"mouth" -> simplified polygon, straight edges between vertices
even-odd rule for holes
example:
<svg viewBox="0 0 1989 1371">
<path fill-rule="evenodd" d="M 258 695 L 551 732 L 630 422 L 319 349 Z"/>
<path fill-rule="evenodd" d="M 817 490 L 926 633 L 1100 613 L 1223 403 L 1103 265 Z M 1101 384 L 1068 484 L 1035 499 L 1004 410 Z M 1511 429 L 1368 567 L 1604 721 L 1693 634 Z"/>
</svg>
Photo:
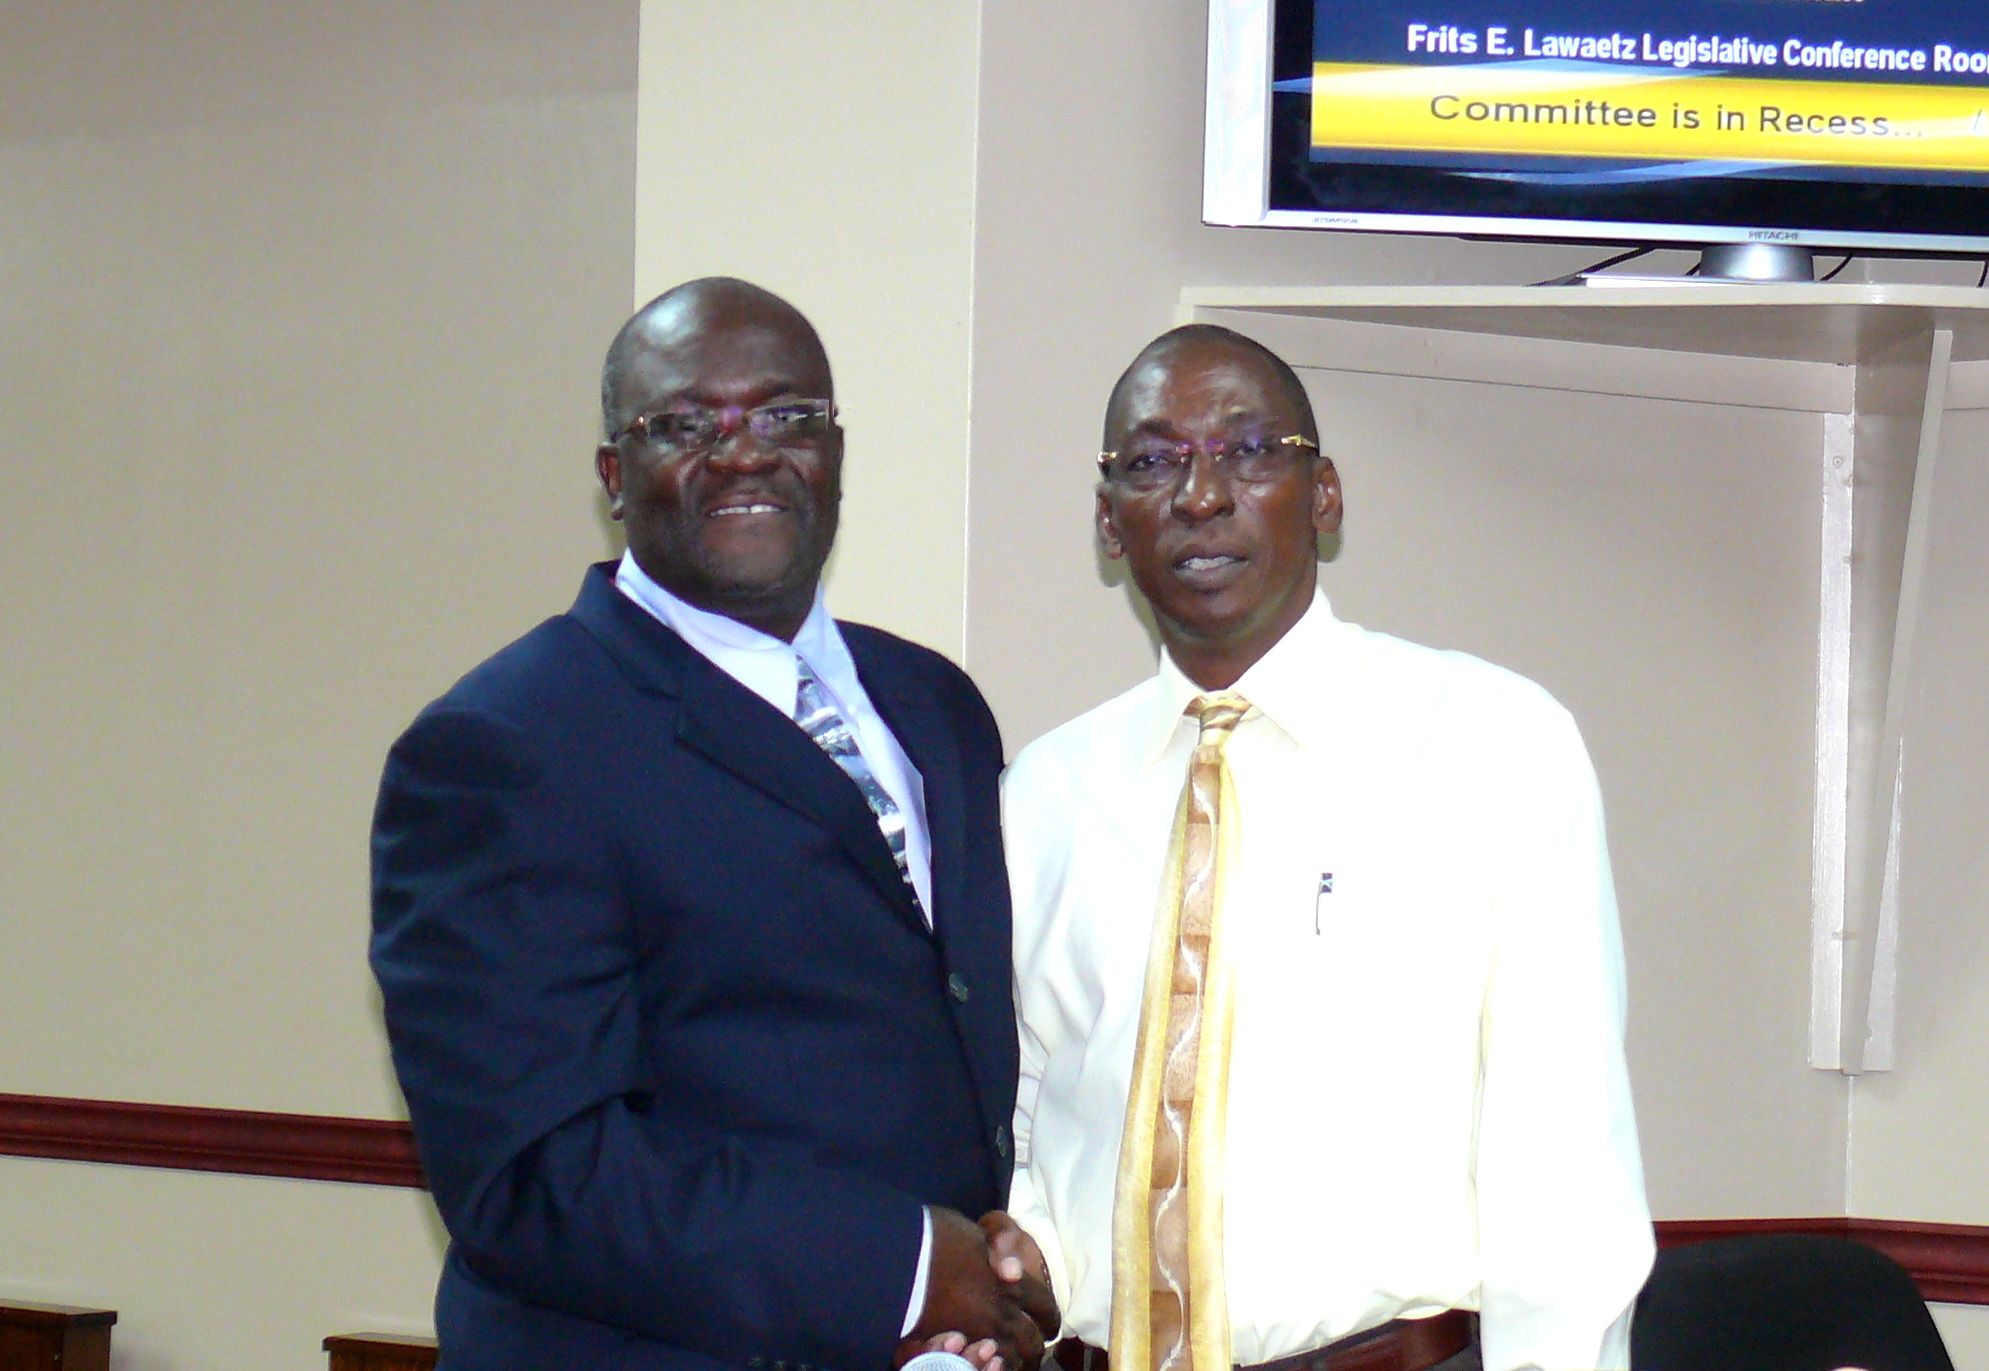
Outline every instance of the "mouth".
<svg viewBox="0 0 1989 1371">
<path fill-rule="evenodd" d="M 733 500 L 710 507 L 706 512 L 706 517 L 714 519 L 737 518 L 781 514 L 787 512 L 784 505 L 762 500 Z"/>
<path fill-rule="evenodd" d="M 1190 553 L 1174 559 L 1173 567 L 1178 577 L 1191 587 L 1212 590 L 1226 586 L 1239 575 L 1248 562 L 1248 558 L 1238 554 L 1209 551 Z"/>
</svg>

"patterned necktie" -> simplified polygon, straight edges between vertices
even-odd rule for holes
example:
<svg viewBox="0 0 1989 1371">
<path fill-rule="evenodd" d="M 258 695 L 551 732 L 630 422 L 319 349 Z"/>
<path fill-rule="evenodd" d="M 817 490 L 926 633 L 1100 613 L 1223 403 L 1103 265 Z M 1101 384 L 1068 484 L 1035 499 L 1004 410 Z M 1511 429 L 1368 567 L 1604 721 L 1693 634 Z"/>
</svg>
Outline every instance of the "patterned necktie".
<svg viewBox="0 0 1989 1371">
<path fill-rule="evenodd" d="M 838 712 L 808 664 L 797 656 L 798 678 L 794 720 L 823 751 L 827 753 L 856 784 L 877 821 L 914 903 L 920 903 L 912 881 L 906 848 L 905 819 L 887 790 L 879 783 L 858 748 L 851 725 Z"/>
<path fill-rule="evenodd" d="M 1232 1364 L 1222 1261 L 1222 1173 L 1233 985 L 1218 917 L 1224 866 L 1234 846 L 1237 809 L 1223 746 L 1251 706 L 1240 695 L 1200 695 L 1188 708 L 1201 727 L 1174 824 L 1166 870 L 1169 875 L 1156 914 L 1115 1193 L 1113 1299 L 1109 1348 L 1115 1365 L 1132 1371 L 1225 1371 Z"/>
</svg>

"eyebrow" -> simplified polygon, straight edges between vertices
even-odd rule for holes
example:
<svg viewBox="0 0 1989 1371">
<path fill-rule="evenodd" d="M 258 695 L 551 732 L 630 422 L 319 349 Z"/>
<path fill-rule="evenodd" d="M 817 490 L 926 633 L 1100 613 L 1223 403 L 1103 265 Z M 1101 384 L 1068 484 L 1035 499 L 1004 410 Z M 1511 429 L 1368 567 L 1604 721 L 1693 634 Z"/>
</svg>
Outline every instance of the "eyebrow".
<svg viewBox="0 0 1989 1371">
<path fill-rule="evenodd" d="M 1223 424 L 1246 423 L 1274 424 L 1279 422 L 1273 413 L 1249 407 L 1238 407 L 1219 416 L 1218 422 Z M 1164 435 L 1176 430 L 1175 422 L 1164 416 L 1152 416 L 1125 427 L 1123 431 L 1127 437 L 1142 434 Z"/>
<path fill-rule="evenodd" d="M 830 398 L 826 395 L 815 395 L 788 376 L 772 377 L 766 386 L 756 388 L 763 392 L 765 398 L 754 400 L 753 405 L 772 403 L 784 397 L 805 398 Z M 712 401 L 701 380 L 694 381 L 660 404 L 691 403 L 711 408 L 723 408 Z"/>
</svg>

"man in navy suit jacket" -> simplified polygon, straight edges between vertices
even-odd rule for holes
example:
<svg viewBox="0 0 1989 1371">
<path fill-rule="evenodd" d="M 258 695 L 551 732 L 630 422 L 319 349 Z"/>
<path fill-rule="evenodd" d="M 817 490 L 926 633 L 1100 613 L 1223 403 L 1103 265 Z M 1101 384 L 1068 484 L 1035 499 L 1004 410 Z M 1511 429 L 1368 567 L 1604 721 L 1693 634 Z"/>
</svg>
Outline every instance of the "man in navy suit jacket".
<svg viewBox="0 0 1989 1371">
<path fill-rule="evenodd" d="M 829 620 L 817 587 L 837 524 L 842 448 L 826 354 L 808 321 L 778 297 L 739 281 L 711 278 L 669 291 L 630 319 L 607 356 L 597 472 L 628 535 L 628 557 L 590 569 L 574 606 L 484 662 L 421 714 L 389 754 L 375 820 L 373 963 L 418 1147 L 451 1241 L 437 1297 L 437 1330 L 447 1371 L 562 1367 L 877 1371 L 951 1330 L 1016 1371 L 1033 1365 L 1057 1316 L 1045 1286 L 993 1271 L 989 1238 L 1015 1241 L 1004 1214 L 1017 1063 L 1010 986 L 1010 916 L 998 827 L 999 737 L 986 705 L 965 675 L 938 655 L 877 630 Z M 795 721 L 794 694 L 804 672 L 827 697 L 827 732 L 853 739 L 858 756 L 840 761 Z"/>
</svg>

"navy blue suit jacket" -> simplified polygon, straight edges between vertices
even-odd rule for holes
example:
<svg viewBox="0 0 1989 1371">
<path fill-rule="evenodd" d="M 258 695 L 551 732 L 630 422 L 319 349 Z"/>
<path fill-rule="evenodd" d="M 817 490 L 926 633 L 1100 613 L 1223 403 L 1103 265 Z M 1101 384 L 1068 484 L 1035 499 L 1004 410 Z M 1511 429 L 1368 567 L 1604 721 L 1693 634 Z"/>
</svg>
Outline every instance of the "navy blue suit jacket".
<svg viewBox="0 0 1989 1371">
<path fill-rule="evenodd" d="M 1005 1202 L 1016 1069 L 1008 899 L 998 826 L 999 741 L 993 719 L 966 675 L 936 654 L 871 628 L 842 628 L 867 692 L 923 778 L 931 837 L 934 932 L 927 931 L 860 791 L 805 734 L 620 593 L 607 563 L 591 569 L 575 604 L 482 664 L 421 714 L 390 752 L 374 822 L 374 962 L 393 1051 L 429 1184 L 452 1240 L 436 1301 L 443 1363 L 452 1371 L 567 1367 L 883 1371 L 899 1338 L 920 1244 L 923 1203 L 975 1215 Z"/>
</svg>

